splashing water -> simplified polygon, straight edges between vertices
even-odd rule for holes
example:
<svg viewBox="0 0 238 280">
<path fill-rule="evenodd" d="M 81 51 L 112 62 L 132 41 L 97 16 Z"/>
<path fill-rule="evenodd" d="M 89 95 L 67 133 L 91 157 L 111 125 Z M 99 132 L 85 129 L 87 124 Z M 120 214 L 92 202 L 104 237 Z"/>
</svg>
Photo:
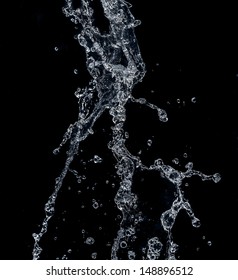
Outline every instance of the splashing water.
<svg viewBox="0 0 238 280">
<path fill-rule="evenodd" d="M 121 212 L 121 219 L 119 228 L 113 242 L 111 252 L 111 259 L 119 259 L 120 252 L 125 252 L 129 259 L 136 259 L 136 252 L 132 248 L 132 243 L 143 219 L 143 214 L 138 208 L 138 199 L 136 194 L 132 191 L 133 179 L 135 171 L 149 171 L 157 172 L 174 186 L 175 196 L 170 208 L 163 212 L 159 218 L 163 229 L 167 236 L 165 255 L 167 259 L 175 259 L 178 245 L 173 242 L 172 229 L 178 214 L 183 208 L 191 219 L 192 226 L 199 227 L 201 222 L 195 215 L 189 202 L 185 197 L 181 189 L 184 179 L 194 176 L 198 176 L 203 180 L 213 180 L 216 184 L 221 179 L 218 173 L 211 175 L 206 175 L 199 171 L 193 169 L 193 165 L 191 161 L 185 166 L 186 171 L 180 171 L 164 163 L 162 159 L 156 159 L 152 165 L 146 166 L 139 157 L 132 154 L 126 147 L 126 140 L 129 136 L 124 129 L 127 112 L 126 105 L 128 101 L 143 105 L 157 112 L 158 118 L 161 122 L 168 122 L 166 111 L 142 98 L 135 99 L 132 94 L 133 87 L 142 80 L 145 74 L 145 68 L 133 29 L 141 23 L 133 17 L 130 11 L 130 4 L 122 0 L 101 0 L 102 8 L 110 26 L 108 34 L 102 34 L 94 24 L 93 10 L 90 4 L 91 0 L 81 0 L 81 8 L 74 9 L 72 0 L 66 0 L 66 4 L 63 10 L 64 14 L 72 20 L 76 25 L 82 26 L 77 37 L 79 44 L 84 48 L 86 55 L 86 65 L 91 78 L 88 86 L 75 92 L 78 101 L 79 111 L 77 120 L 69 126 L 58 148 L 54 150 L 54 154 L 58 154 L 63 146 L 68 142 L 68 148 L 64 166 L 60 175 L 56 178 L 54 190 L 45 205 L 45 216 L 39 233 L 34 233 L 33 259 L 39 259 L 42 251 L 40 244 L 42 236 L 47 232 L 49 221 L 55 213 L 55 205 L 57 196 L 69 171 L 75 175 L 80 184 L 81 178 L 75 170 L 71 169 L 71 164 L 79 151 L 79 145 L 93 132 L 94 124 L 104 112 L 108 111 L 113 123 L 112 130 L 112 137 L 108 145 L 116 161 L 116 172 L 120 181 L 114 201 L 117 207 Z M 148 239 L 146 247 L 142 250 L 144 254 L 143 259 L 158 259 L 164 246 L 157 235 Z M 103 159 L 96 154 L 91 161 L 97 164 L 102 163 Z M 86 238 L 86 244 L 92 245 L 95 240 L 91 237 Z M 95 209 L 99 207 L 98 201 L 94 200 L 92 204 Z M 98 253 L 94 252 L 91 258 L 96 259 Z M 152 146 L 152 140 L 148 139 L 147 145 Z M 174 159 L 175 163 L 178 164 L 178 159 Z"/>
</svg>

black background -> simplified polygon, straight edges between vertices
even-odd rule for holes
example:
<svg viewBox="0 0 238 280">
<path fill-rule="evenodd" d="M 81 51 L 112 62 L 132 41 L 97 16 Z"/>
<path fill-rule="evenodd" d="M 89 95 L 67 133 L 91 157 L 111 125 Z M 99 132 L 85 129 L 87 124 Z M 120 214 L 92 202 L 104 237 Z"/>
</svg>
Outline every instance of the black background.
<svg viewBox="0 0 238 280">
<path fill-rule="evenodd" d="M 238 44 L 236 38 L 238 24 L 234 8 L 217 4 L 211 7 L 201 4 L 166 4 L 162 2 L 149 1 L 143 2 L 133 1 L 132 14 L 143 22 L 136 30 L 137 39 L 147 68 L 147 73 L 142 83 L 136 86 L 133 93 L 137 97 L 143 97 L 168 111 L 169 121 L 165 125 L 159 123 L 151 112 L 142 107 L 128 104 L 128 122 L 126 128 L 129 132 L 128 146 L 134 154 L 147 145 L 146 141 L 153 135 L 153 145 L 142 154 L 143 160 L 149 164 L 156 158 L 161 157 L 169 165 L 174 157 L 180 158 L 181 170 L 189 159 L 193 161 L 195 168 L 207 174 L 220 173 L 223 179 L 217 184 L 210 182 L 203 182 L 195 178 L 184 192 L 202 223 L 201 229 L 192 229 L 185 213 L 181 213 L 175 225 L 175 238 L 180 247 L 179 256 L 183 259 L 237 259 L 237 207 L 238 203 L 237 188 L 237 167 L 238 135 L 237 126 Z M 85 68 L 84 51 L 73 37 L 77 34 L 73 24 L 62 13 L 63 1 L 42 1 L 19 1 L 3 9 L 1 20 L 1 77 L 2 149 L 1 204 L 2 208 L 1 235 L 1 259 L 31 259 L 33 242 L 32 233 L 37 231 L 44 215 L 43 206 L 54 187 L 54 179 L 59 173 L 63 165 L 62 158 L 56 159 L 51 152 L 60 142 L 62 136 L 69 124 L 77 119 L 77 101 L 73 93 L 78 86 L 86 85 L 89 77 Z M 166 198 L 164 192 L 162 197 L 158 197 L 155 180 L 160 180 L 157 175 L 144 174 L 146 189 L 141 186 L 138 180 L 135 191 L 144 202 L 140 205 L 151 219 L 156 219 L 156 211 Z M 106 143 L 111 137 L 103 137 L 104 134 L 110 134 L 110 119 L 104 116 L 97 124 L 98 133 L 103 138 L 91 139 L 84 147 L 92 155 L 99 152 L 107 157 Z M 94 174 L 115 173 L 111 163 L 94 170 Z M 116 189 L 107 192 L 108 206 L 113 208 L 111 215 L 118 214 L 112 203 Z M 108 235 L 101 238 L 107 240 L 114 237 L 118 226 L 117 220 Z M 59 204 L 70 204 L 72 197 L 65 194 L 65 201 L 59 197 Z M 88 258 L 88 252 L 77 255 L 77 251 L 72 258 Z M 99 254 L 98 258 L 109 258 L 109 248 L 104 254 Z M 56 257 L 45 250 L 44 258 Z M 114 218 L 109 217 L 104 220 L 104 224 L 113 222 Z M 183 153 L 188 153 L 188 159 L 183 159 Z M 196 103 L 191 102 L 191 97 L 196 97 Z M 54 251 L 54 245 L 45 245 Z M 208 246 L 207 241 L 212 241 L 212 246 Z M 78 74 L 74 74 L 74 69 L 78 69 Z M 105 131 L 100 131 L 100 127 L 105 127 Z M 103 200 L 100 190 L 98 196 Z"/>
</svg>

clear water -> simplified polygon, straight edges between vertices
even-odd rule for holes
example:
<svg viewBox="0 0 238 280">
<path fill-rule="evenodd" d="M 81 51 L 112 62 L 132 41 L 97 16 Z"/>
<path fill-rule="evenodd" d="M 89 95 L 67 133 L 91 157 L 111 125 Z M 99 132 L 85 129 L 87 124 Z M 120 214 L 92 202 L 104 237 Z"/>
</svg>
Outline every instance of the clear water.
<svg viewBox="0 0 238 280">
<path fill-rule="evenodd" d="M 136 259 L 139 250 L 142 259 L 160 259 L 162 250 L 166 252 L 162 255 L 167 259 L 176 259 L 176 254 L 179 245 L 174 242 L 172 230 L 179 212 L 184 209 L 191 221 L 191 225 L 197 229 L 202 224 L 195 214 L 183 190 L 183 186 L 188 183 L 183 180 L 197 175 L 202 181 L 211 180 L 217 183 L 221 179 L 219 174 L 207 175 L 193 168 L 193 162 L 187 162 L 183 171 L 174 168 L 160 158 L 155 160 L 150 166 L 143 162 L 140 152 L 135 155 L 127 147 L 127 140 L 130 136 L 125 129 L 127 118 L 128 109 L 126 105 L 129 101 L 138 106 L 144 106 L 156 113 L 158 120 L 164 123 L 168 122 L 168 117 L 166 111 L 149 102 L 144 98 L 135 98 L 132 94 L 134 86 L 143 80 L 146 73 L 145 67 L 134 31 L 135 26 L 140 25 L 140 21 L 135 19 L 130 10 L 130 4 L 122 0 L 100 0 L 105 17 L 109 23 L 109 32 L 102 34 L 94 23 L 94 12 L 90 0 L 82 0 L 79 8 L 74 8 L 74 1 L 67 0 L 63 12 L 80 30 L 77 36 L 77 40 L 85 52 L 87 69 L 91 77 L 89 84 L 84 88 L 78 88 L 75 93 L 78 104 L 78 117 L 74 123 L 70 124 L 58 148 L 52 152 L 56 155 L 61 152 L 63 146 L 68 145 L 65 157 L 65 161 L 62 171 L 56 179 L 53 192 L 48 199 L 45 205 L 45 216 L 39 232 L 33 234 L 34 242 L 33 259 L 39 259 L 42 253 L 41 238 L 47 233 L 50 220 L 55 215 L 55 207 L 58 194 L 64 184 L 66 176 L 70 173 L 74 175 L 79 185 L 86 178 L 70 166 L 81 152 L 80 147 L 81 143 L 94 133 L 94 126 L 97 120 L 106 112 L 112 119 L 111 138 L 107 145 L 115 160 L 115 173 L 119 180 L 119 184 L 114 186 L 117 190 L 114 200 L 115 205 L 121 213 L 119 226 L 115 237 L 111 242 L 111 254 L 110 258 L 115 260 L 123 258 Z M 158 215 L 158 220 L 166 236 L 166 241 L 164 245 L 159 235 L 151 237 L 149 233 L 146 246 L 137 248 L 134 244 L 138 232 L 144 219 L 143 213 L 138 204 L 138 197 L 133 188 L 135 174 L 145 172 L 156 172 L 163 178 L 171 183 L 174 189 L 173 201 L 167 210 Z M 103 156 L 96 153 L 88 163 L 98 165 L 103 163 Z M 87 246 L 93 246 L 96 238 L 89 236 L 84 239 Z M 145 144 L 148 148 L 158 144 L 149 138 Z M 91 203 L 94 209 L 99 209 L 100 203 L 94 198 Z M 91 259 L 97 259 L 97 252 L 92 252 Z M 178 166 L 179 158 L 174 158 L 173 163 Z M 197 98 L 193 97 L 191 102 L 195 103 Z M 78 70 L 74 69 L 74 74 L 78 75 Z M 188 158 L 186 153 L 183 158 Z M 180 98 L 176 102 L 181 103 Z M 68 258 L 64 254 L 63 259 Z M 81 234 L 85 234 L 84 229 Z"/>
</svg>

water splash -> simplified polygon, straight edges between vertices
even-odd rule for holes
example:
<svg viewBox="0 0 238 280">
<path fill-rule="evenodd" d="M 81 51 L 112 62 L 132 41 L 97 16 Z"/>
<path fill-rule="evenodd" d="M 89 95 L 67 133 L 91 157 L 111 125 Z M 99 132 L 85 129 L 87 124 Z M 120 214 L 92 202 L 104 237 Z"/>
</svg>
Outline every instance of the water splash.
<svg viewBox="0 0 238 280">
<path fill-rule="evenodd" d="M 157 172 L 174 186 L 175 193 L 173 201 L 169 209 L 163 212 L 159 218 L 163 229 L 167 236 L 166 251 L 165 255 L 167 259 L 175 259 L 178 246 L 173 240 L 172 229 L 179 211 L 184 209 L 190 218 L 193 227 L 200 227 L 200 221 L 195 215 L 189 202 L 185 197 L 181 188 L 184 179 L 194 176 L 198 176 L 203 180 L 213 180 L 216 184 L 220 179 L 220 174 L 206 175 L 199 171 L 193 169 L 193 165 L 190 161 L 186 166 L 186 171 L 180 171 L 164 163 L 162 159 L 156 159 L 153 165 L 147 167 L 138 155 L 134 155 L 126 148 L 126 141 L 129 136 L 124 130 L 127 114 L 126 104 L 130 101 L 147 107 L 156 111 L 158 118 L 161 122 L 168 122 L 168 117 L 166 111 L 142 98 L 137 99 L 131 95 L 135 85 L 142 80 L 146 72 L 134 31 L 134 27 L 139 25 L 140 21 L 135 19 L 130 11 L 130 4 L 123 0 L 100 0 L 105 16 L 109 23 L 109 32 L 103 35 L 94 24 L 94 12 L 90 4 L 92 0 L 81 0 L 80 8 L 74 8 L 73 0 L 66 0 L 66 6 L 62 9 L 64 13 L 81 30 L 77 36 L 78 43 L 84 48 L 86 55 L 86 65 L 91 78 L 87 87 L 77 89 L 75 95 L 78 100 L 79 111 L 77 120 L 69 126 L 58 148 L 52 152 L 57 155 L 63 146 L 68 143 L 65 163 L 61 173 L 56 179 L 54 190 L 45 205 L 45 216 L 39 233 L 34 233 L 33 259 L 39 259 L 42 251 L 40 244 L 41 239 L 48 229 L 49 221 L 55 213 L 55 205 L 58 194 L 63 185 L 65 177 L 69 172 L 74 174 L 80 184 L 81 178 L 76 170 L 71 169 L 71 165 L 76 155 L 80 154 L 79 145 L 90 135 L 94 133 L 93 129 L 95 123 L 106 110 L 113 121 L 112 136 L 108 146 L 116 160 L 116 172 L 120 182 L 114 200 L 117 207 L 121 212 L 121 219 L 119 228 L 113 242 L 111 252 L 111 259 L 119 259 L 122 252 L 126 252 L 128 259 L 136 259 L 136 252 L 131 248 L 144 217 L 138 206 L 138 198 L 132 189 L 134 173 L 146 170 Z M 156 259 L 160 257 L 163 244 L 156 235 L 147 240 L 146 249 L 142 249 L 143 259 Z M 97 164 L 102 163 L 103 159 L 96 154 L 91 161 Z M 88 237 L 85 242 L 89 245 L 94 244 L 94 238 Z M 94 209 L 98 209 L 98 203 L 95 199 L 91 204 Z M 92 258 L 96 259 L 98 253 L 92 252 Z M 148 140 L 147 145 L 152 146 L 152 140 Z M 175 163 L 178 164 L 178 158 Z"/>
</svg>

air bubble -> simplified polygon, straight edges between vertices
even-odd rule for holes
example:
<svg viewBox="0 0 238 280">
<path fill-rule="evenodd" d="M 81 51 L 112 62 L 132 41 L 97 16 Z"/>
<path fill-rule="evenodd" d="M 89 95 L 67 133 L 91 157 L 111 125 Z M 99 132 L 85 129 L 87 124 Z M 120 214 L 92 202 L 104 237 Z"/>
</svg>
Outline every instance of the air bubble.
<svg viewBox="0 0 238 280">
<path fill-rule="evenodd" d="M 192 97 L 191 100 L 192 103 L 196 103 L 196 97 Z"/>
<path fill-rule="evenodd" d="M 78 69 L 74 69 L 74 71 L 73 71 L 76 76 L 78 73 Z"/>
</svg>

